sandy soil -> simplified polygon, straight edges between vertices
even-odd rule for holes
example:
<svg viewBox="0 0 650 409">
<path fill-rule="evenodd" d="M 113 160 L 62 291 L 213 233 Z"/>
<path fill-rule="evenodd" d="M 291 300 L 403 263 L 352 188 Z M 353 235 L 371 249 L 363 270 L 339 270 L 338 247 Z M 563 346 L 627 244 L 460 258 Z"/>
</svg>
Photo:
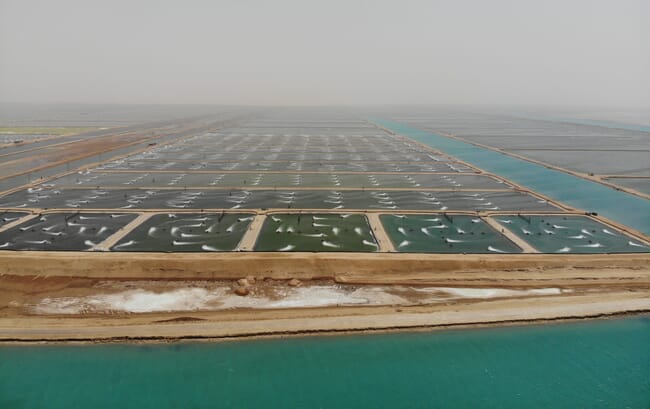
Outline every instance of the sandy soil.
<svg viewBox="0 0 650 409">
<path fill-rule="evenodd" d="M 374 277 L 377 283 L 343 283 L 339 280 L 327 279 L 304 280 L 292 287 L 286 279 L 250 277 L 244 283 L 233 280 L 124 280 L 52 276 L 0 275 L 0 342 L 85 341 L 90 342 L 125 341 L 163 341 L 189 339 L 221 339 L 237 337 L 270 336 L 446 327 L 451 326 L 500 325 L 513 323 L 571 319 L 650 312 L 650 285 L 647 279 L 627 278 L 615 283 L 606 278 L 616 274 L 610 270 L 601 283 L 596 275 L 586 284 L 578 279 L 564 281 L 562 286 L 536 285 L 520 280 L 518 286 L 503 287 L 498 279 L 478 285 L 470 280 L 446 281 L 452 285 L 433 285 L 435 274 L 429 273 L 427 279 L 409 277 L 400 284 L 388 284 L 395 276 Z M 235 295 L 234 289 L 244 286 L 250 291 L 246 296 Z M 638 275 L 648 275 L 647 269 L 636 269 Z M 372 281 L 366 273 L 364 281 Z"/>
<path fill-rule="evenodd" d="M 636 285 L 650 285 L 650 253 L 583 255 L 524 254 L 491 255 L 459 254 L 345 253 L 266 253 L 261 252 L 203 253 L 151 253 L 14 251 L 0 253 L 0 274 L 35 276 L 59 276 L 116 279 L 180 279 L 193 280 L 238 279 L 252 274 L 259 278 L 288 279 L 293 278 L 306 279 L 329 278 L 346 283 L 423 284 L 445 286 L 469 286 L 505 287 L 518 286 L 611 285 L 630 283 Z"/>
<path fill-rule="evenodd" d="M 133 134 L 120 134 L 100 137 L 69 143 L 64 143 L 47 147 L 40 150 L 33 155 L 3 162 L 0 166 L 0 174 L 7 175 L 4 177 L 11 177 L 28 172 L 34 172 L 68 162 L 88 157 L 94 156 L 103 152 L 133 145 L 154 138 L 150 135 L 145 136 Z"/>
<path fill-rule="evenodd" d="M 602 289 L 582 289 L 578 290 L 555 288 L 496 288 L 440 287 L 409 285 L 365 285 L 343 284 L 330 280 L 311 280 L 303 282 L 270 279 L 256 280 L 251 277 L 234 281 L 216 280 L 212 281 L 158 280 L 100 280 L 59 277 L 49 277 L 1 276 L 0 281 L 0 317 L 39 315 L 76 315 L 128 313 L 211 311 L 241 309 L 271 309 L 363 305 L 420 305 L 455 302 L 459 300 L 505 298 L 537 296 L 554 296 L 577 292 L 581 293 L 603 291 Z M 238 288 L 245 288 L 247 293 L 244 297 L 235 293 Z"/>
<path fill-rule="evenodd" d="M 145 340 L 210 339 L 349 331 L 365 331 L 502 324 L 650 312 L 650 254 L 588 255 L 462 255 L 326 253 L 258 253 L 242 252 L 211 254 L 68 252 L 3 252 L 0 256 L 0 342 Z M 249 294 L 241 298 L 232 292 L 243 285 Z M 236 282 L 250 276 L 254 286 Z M 288 285 L 289 279 L 301 279 L 296 288 Z"/>
</svg>

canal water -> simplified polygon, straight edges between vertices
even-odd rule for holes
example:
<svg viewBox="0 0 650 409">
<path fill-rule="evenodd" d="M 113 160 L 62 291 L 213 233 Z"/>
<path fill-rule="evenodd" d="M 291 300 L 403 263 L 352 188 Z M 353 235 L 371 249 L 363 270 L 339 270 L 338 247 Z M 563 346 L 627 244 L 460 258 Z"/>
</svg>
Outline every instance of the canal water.
<svg viewBox="0 0 650 409">
<path fill-rule="evenodd" d="M 157 408 L 518 408 L 650 408 L 650 316 L 622 319 L 534 326 L 387 334 L 297 338 L 213 343 L 187 343 L 140 345 L 118 344 L 82 346 L 0 346 L 0 407 L 13 409 L 32 408 Z"/>
</svg>

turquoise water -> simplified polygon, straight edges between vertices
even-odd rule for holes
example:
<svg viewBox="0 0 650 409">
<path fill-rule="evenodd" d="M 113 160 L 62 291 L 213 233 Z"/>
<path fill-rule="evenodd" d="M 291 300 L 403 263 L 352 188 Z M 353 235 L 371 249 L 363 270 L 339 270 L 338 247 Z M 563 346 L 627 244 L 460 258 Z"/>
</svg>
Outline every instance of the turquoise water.
<svg viewBox="0 0 650 409">
<path fill-rule="evenodd" d="M 487 171 L 501 176 L 521 185 L 576 208 L 591 212 L 595 212 L 612 220 L 628 226 L 650 235 L 650 201 L 624 192 L 559 171 L 484 148 L 391 121 L 374 119 L 375 123 L 475 165 Z"/>
<path fill-rule="evenodd" d="M 393 334 L 303 338 L 195 344 L 61 346 L 22 346 L 0 347 L 0 407 L 10 409 L 35 408 L 157 408 L 518 408 L 650 408 L 650 316 L 626 319 L 555 325 Z"/>
</svg>

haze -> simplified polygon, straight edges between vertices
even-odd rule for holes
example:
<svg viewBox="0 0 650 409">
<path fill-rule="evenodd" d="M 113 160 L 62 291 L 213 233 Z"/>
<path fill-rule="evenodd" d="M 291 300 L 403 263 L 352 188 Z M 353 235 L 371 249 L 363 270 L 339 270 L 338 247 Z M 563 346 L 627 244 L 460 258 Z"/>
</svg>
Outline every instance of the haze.
<svg viewBox="0 0 650 409">
<path fill-rule="evenodd" d="M 650 5 L 644 0 L 458 1 L 341 1 L 258 0 L 176 1 L 0 0 L 0 102 L 76 102 L 277 105 L 395 104 L 524 104 L 650 107 Z"/>
</svg>

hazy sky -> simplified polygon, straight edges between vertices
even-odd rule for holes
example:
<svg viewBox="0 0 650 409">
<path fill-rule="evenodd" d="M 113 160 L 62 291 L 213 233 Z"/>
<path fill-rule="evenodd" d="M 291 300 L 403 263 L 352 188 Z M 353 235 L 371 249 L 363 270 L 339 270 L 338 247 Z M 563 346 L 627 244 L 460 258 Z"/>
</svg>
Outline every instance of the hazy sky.
<svg viewBox="0 0 650 409">
<path fill-rule="evenodd" d="M 259 104 L 417 104 L 426 103 L 591 105 L 650 108 L 650 0 L 453 0 L 446 1 L 264 0 L 0 0 L 0 101 Z"/>
</svg>

